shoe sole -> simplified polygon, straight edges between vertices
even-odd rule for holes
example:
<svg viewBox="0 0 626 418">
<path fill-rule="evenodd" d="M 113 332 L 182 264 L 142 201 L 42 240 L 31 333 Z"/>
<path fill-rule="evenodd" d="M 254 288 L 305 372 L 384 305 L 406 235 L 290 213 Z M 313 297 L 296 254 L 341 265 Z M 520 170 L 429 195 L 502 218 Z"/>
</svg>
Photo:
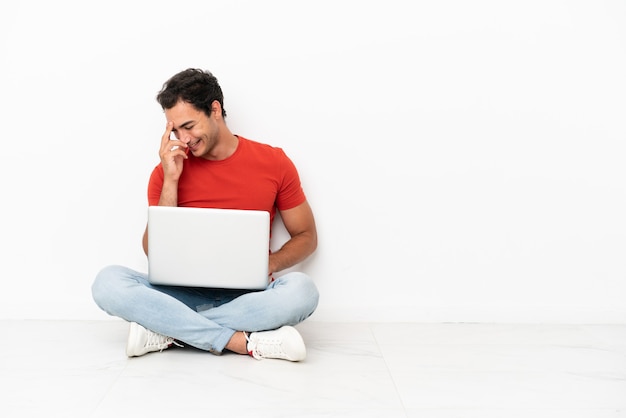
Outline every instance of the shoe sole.
<svg viewBox="0 0 626 418">
<path fill-rule="evenodd" d="M 132 348 L 138 344 L 136 342 L 141 332 L 137 323 L 131 322 L 130 324 L 128 337 L 126 349 L 126 353 L 127 357 L 133 357 L 137 356 L 142 355 L 133 351 Z"/>
</svg>

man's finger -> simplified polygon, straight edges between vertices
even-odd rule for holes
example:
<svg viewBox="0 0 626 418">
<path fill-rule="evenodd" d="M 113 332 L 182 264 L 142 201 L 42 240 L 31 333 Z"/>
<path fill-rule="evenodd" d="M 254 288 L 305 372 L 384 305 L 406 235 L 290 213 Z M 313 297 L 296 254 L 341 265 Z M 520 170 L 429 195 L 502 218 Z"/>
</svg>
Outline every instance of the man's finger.
<svg viewBox="0 0 626 418">
<path fill-rule="evenodd" d="M 169 141 L 171 137 L 171 133 L 173 128 L 173 123 L 170 121 L 168 121 L 166 125 L 166 129 L 162 137 L 162 145 L 164 145 Z"/>
</svg>

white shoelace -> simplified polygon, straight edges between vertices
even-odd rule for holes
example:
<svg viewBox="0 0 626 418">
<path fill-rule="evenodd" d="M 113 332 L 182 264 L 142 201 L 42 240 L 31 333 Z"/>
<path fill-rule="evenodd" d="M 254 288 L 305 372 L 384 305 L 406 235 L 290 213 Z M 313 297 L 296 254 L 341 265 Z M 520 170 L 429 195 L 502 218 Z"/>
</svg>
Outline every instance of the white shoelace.
<svg viewBox="0 0 626 418">
<path fill-rule="evenodd" d="M 147 330 L 148 335 L 145 346 L 147 348 L 151 348 L 153 347 L 162 351 L 167 348 L 172 344 L 176 345 L 180 347 L 184 347 L 173 339 L 173 338 L 162 335 L 149 330 Z"/>
<path fill-rule="evenodd" d="M 264 338 L 261 340 L 254 340 L 254 346 L 249 352 L 255 359 L 268 358 L 285 358 L 286 354 L 282 348 L 282 339 L 270 339 Z M 248 342 L 251 342 L 247 335 L 244 333 Z"/>
</svg>

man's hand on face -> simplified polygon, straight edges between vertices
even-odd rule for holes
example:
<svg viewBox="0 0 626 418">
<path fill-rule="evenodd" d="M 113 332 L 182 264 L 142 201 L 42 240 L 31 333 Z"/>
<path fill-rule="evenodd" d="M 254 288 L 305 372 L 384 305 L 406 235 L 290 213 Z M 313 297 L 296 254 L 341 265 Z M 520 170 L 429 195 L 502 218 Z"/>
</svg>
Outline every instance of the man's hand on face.
<svg viewBox="0 0 626 418">
<path fill-rule="evenodd" d="M 171 135 L 173 130 L 173 122 L 167 122 L 166 128 L 161 140 L 161 144 L 159 153 L 164 173 L 165 178 L 169 178 L 173 180 L 178 180 L 182 172 L 183 166 L 183 160 L 188 158 L 187 154 L 189 150 L 187 144 L 184 143 L 177 139 L 171 139 Z"/>
</svg>

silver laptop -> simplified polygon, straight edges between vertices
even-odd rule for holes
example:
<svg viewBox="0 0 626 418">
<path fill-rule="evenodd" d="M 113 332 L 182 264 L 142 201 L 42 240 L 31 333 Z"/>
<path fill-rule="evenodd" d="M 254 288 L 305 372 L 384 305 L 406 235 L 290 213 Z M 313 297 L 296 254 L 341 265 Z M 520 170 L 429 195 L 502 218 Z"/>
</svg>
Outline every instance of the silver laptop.
<svg viewBox="0 0 626 418">
<path fill-rule="evenodd" d="M 269 231 L 269 212 L 263 211 L 181 207 L 149 206 L 148 211 L 148 272 L 149 280 L 152 284 L 236 289 L 264 289 L 268 283 Z"/>
</svg>

